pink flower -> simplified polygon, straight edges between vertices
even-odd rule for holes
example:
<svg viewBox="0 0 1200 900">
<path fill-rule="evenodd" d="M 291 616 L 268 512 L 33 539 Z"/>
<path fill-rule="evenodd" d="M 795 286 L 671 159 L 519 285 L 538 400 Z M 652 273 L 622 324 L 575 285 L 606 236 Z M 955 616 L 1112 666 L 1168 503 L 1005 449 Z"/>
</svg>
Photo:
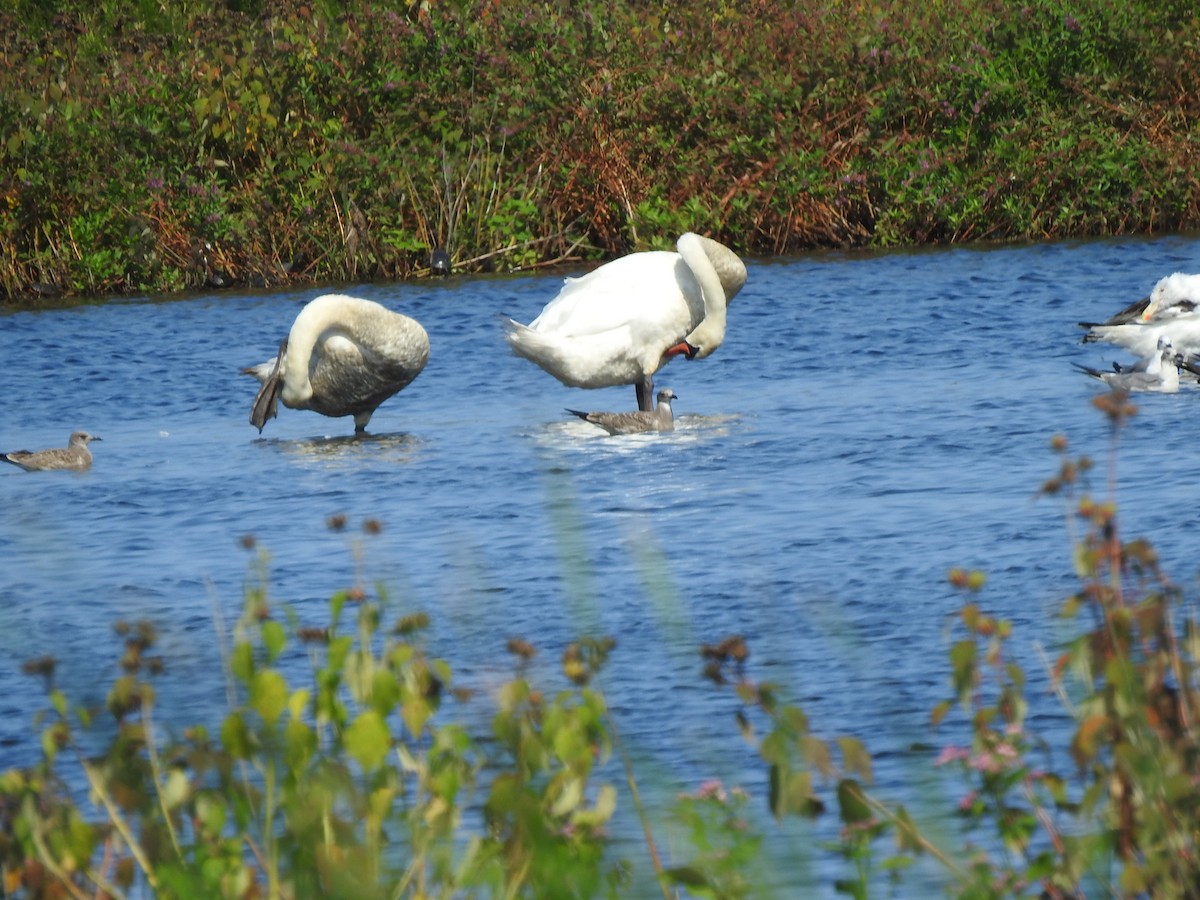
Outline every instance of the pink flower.
<svg viewBox="0 0 1200 900">
<path fill-rule="evenodd" d="M 973 790 L 960 799 L 958 806 L 961 811 L 966 812 L 970 811 L 974 806 L 978 798 L 978 792 L 974 791 Z"/>
<path fill-rule="evenodd" d="M 722 784 L 718 779 L 711 779 L 701 784 L 694 794 L 697 799 L 716 799 L 721 802 L 726 801 L 726 794 Z"/>
<path fill-rule="evenodd" d="M 952 746 L 946 746 L 939 754 L 934 763 L 935 766 L 942 766 L 952 762 L 960 761 L 968 758 L 969 754 L 966 749 Z"/>
<path fill-rule="evenodd" d="M 971 757 L 968 764 L 971 769 L 982 772 L 986 774 L 997 774 L 1003 767 L 994 755 L 987 753 L 981 753 Z"/>
<path fill-rule="evenodd" d="M 994 749 L 994 753 L 999 756 L 1008 761 L 1015 760 L 1019 754 L 1015 747 L 1006 742 L 999 742 Z"/>
</svg>

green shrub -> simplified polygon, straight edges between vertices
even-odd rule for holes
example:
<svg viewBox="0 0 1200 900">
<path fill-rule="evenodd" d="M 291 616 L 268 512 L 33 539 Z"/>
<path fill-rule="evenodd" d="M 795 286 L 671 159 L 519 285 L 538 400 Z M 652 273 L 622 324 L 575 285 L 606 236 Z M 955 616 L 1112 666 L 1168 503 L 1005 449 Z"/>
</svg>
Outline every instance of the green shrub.
<svg viewBox="0 0 1200 900">
<path fill-rule="evenodd" d="M 602 256 L 669 243 L 685 228 L 701 229 L 745 252 L 782 253 L 797 247 L 1065 237 L 1194 227 L 1199 221 L 1191 123 L 1197 84 L 1200 18 L 1188 3 L 1038 0 L 1020 6 L 989 0 L 818 5 L 751 0 L 710 7 L 626 2 L 526 6 L 462 0 L 433 4 L 90 4 L 14 3 L 0 19 L 0 296 L 15 298 L 37 283 L 69 292 L 154 291 L 191 286 L 409 277 L 427 271 L 431 247 L 448 246 L 460 269 L 521 268 L 584 254 Z"/>
</svg>

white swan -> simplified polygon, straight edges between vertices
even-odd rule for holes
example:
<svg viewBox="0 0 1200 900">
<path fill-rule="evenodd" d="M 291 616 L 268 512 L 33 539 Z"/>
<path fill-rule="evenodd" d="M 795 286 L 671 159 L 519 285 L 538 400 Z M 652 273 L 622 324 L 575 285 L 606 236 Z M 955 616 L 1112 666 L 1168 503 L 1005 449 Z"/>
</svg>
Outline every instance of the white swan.
<svg viewBox="0 0 1200 900">
<path fill-rule="evenodd" d="M 527 327 L 509 319 L 506 338 L 515 353 L 535 363 L 567 386 L 589 388 L 635 384 L 640 411 L 653 410 L 653 375 L 675 354 L 704 359 L 722 344 L 726 327 L 726 304 L 740 291 L 748 275 L 743 261 L 723 244 L 693 233 L 686 233 L 677 240 L 677 252 L 661 251 L 639 252 L 616 259 L 579 278 L 567 279 L 561 291 Z"/>
<path fill-rule="evenodd" d="M 645 411 L 614 413 L 604 412 L 586 412 L 567 408 L 568 412 L 607 431 L 609 435 L 630 434 L 658 431 L 670 432 L 674 430 L 671 401 L 678 398 L 670 388 L 658 391 L 656 409 L 652 411 Z"/>
<path fill-rule="evenodd" d="M 308 303 L 297 316 L 275 359 L 242 370 L 263 383 L 252 406 L 250 422 L 261 431 L 267 420 L 277 414 L 277 399 L 289 408 L 311 410 L 329 417 L 354 416 L 356 434 L 363 432 L 377 406 L 409 384 L 420 373 L 428 360 L 429 342 L 426 331 L 417 321 L 368 300 L 330 293 L 316 298 Z"/>
<path fill-rule="evenodd" d="M 61 470 L 86 471 L 91 467 L 93 458 L 88 445 L 89 441 L 102 440 L 99 436 L 83 431 L 76 431 L 70 435 L 67 448 L 54 448 L 35 452 L 20 450 L 7 453 L 0 453 L 0 459 L 28 471 Z"/>
</svg>

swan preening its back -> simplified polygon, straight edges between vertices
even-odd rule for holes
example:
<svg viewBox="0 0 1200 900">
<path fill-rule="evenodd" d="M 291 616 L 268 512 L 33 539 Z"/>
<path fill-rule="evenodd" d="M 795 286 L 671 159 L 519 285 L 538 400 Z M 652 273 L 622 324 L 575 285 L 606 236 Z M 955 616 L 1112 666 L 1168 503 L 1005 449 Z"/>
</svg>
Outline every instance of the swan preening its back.
<svg viewBox="0 0 1200 900">
<path fill-rule="evenodd" d="M 62 470 L 83 471 L 90 468 L 93 458 L 87 443 L 102 438 L 84 431 L 76 431 L 70 435 L 67 448 L 55 448 L 34 452 L 23 450 L 0 454 L 0 459 L 28 471 Z"/>
<path fill-rule="evenodd" d="M 428 334 L 418 322 L 372 301 L 343 295 L 331 294 L 318 297 L 307 304 L 297 316 L 276 358 L 243 370 L 263 383 L 252 406 L 250 422 L 261 431 L 267 420 L 277 414 L 277 400 L 289 408 L 310 410 L 329 417 L 354 416 L 356 434 L 363 431 L 379 405 L 408 385 L 423 370 L 429 355 Z"/>
<path fill-rule="evenodd" d="M 627 384 L 636 385 L 639 410 L 653 410 L 653 375 L 675 355 L 702 359 L 716 350 L 725 338 L 727 303 L 740 291 L 748 275 L 743 261 L 724 245 L 698 234 L 686 233 L 677 242 L 677 252 L 655 251 L 635 253 L 614 260 L 581 277 L 568 279 L 559 293 L 527 327 L 509 319 L 506 338 L 515 353 L 532 361 L 569 387 L 596 388 Z"/>
</svg>

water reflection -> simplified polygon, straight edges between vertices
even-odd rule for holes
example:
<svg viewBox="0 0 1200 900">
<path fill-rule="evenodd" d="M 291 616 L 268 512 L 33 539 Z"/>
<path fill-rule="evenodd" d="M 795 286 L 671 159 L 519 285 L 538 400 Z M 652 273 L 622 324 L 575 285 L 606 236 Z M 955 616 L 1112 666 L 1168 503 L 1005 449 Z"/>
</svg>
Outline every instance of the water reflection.
<svg viewBox="0 0 1200 900">
<path fill-rule="evenodd" d="M 274 438 L 256 438 L 252 444 L 302 461 L 319 462 L 335 468 L 354 468 L 365 461 L 378 462 L 412 463 L 429 444 L 426 440 L 410 432 L 346 435 L 302 439 Z"/>
</svg>

